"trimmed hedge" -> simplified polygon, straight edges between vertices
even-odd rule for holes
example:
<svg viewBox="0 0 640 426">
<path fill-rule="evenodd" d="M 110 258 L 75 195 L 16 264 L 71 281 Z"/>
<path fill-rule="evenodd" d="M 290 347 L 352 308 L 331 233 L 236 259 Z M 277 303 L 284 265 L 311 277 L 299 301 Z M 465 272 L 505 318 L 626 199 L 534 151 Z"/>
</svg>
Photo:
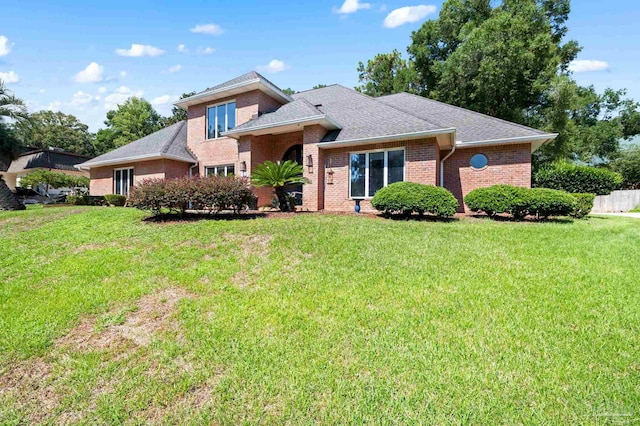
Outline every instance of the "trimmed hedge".
<svg viewBox="0 0 640 426">
<path fill-rule="evenodd" d="M 412 213 L 417 213 L 421 215 L 427 213 L 441 217 L 450 217 L 454 215 L 458 207 L 458 203 L 453 194 L 444 188 L 416 183 L 408 182 L 397 182 L 380 189 L 371 200 L 372 206 L 386 215 L 397 213 L 408 215 Z"/>
<path fill-rule="evenodd" d="M 528 215 L 535 216 L 539 218 L 547 218 L 551 216 L 570 216 L 578 218 L 586 216 L 590 211 L 593 204 L 593 194 L 570 194 L 564 191 L 545 188 L 535 188 L 531 189 L 506 185 L 496 185 L 491 187 L 479 188 L 469 193 L 464 199 L 465 203 L 472 212 L 485 212 L 488 216 L 493 217 L 497 214 L 506 213 L 517 219 L 521 219 Z"/>
<path fill-rule="evenodd" d="M 210 213 L 215 213 L 225 210 L 231 210 L 236 213 L 255 203 L 256 198 L 252 191 L 247 178 L 216 176 L 181 178 L 169 180 L 159 179 L 146 179 L 132 189 L 129 199 L 129 203 L 139 209 L 149 211 L 156 216 L 166 212 L 183 214 L 187 209 L 204 210 Z"/>
<path fill-rule="evenodd" d="M 581 219 L 585 217 L 590 213 L 593 208 L 595 196 L 595 194 L 587 193 L 574 193 L 573 195 L 577 202 L 576 207 L 570 216 L 577 219 Z"/>
<path fill-rule="evenodd" d="M 561 190 L 571 193 L 592 193 L 598 195 L 607 195 L 617 189 L 622 185 L 623 179 L 622 175 L 607 169 L 578 165 L 564 161 L 559 161 L 542 168 L 534 175 L 533 182 L 535 187 L 540 187 Z"/>
<path fill-rule="evenodd" d="M 108 194 L 104 196 L 104 197 L 106 201 L 109 205 L 114 206 L 121 207 L 125 205 L 127 199 L 126 196 L 117 194 Z"/>
<path fill-rule="evenodd" d="M 106 201 L 104 196 L 75 195 L 75 196 L 70 195 L 66 197 L 66 203 L 74 205 L 100 206 L 106 205 Z"/>
</svg>

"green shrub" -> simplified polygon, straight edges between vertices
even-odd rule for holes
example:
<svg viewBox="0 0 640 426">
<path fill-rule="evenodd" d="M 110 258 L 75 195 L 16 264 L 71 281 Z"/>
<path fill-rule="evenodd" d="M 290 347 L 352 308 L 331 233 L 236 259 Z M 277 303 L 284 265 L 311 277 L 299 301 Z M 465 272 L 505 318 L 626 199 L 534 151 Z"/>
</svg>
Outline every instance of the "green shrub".
<svg viewBox="0 0 640 426">
<path fill-rule="evenodd" d="M 472 212 L 484 212 L 491 217 L 501 213 L 507 213 L 517 218 L 521 218 L 527 215 L 528 211 L 528 189 L 509 185 L 494 185 L 494 186 L 476 189 L 467 194 L 464 198 L 465 203 Z"/>
<path fill-rule="evenodd" d="M 581 219 L 587 216 L 591 211 L 593 207 L 595 196 L 594 194 L 586 193 L 574 193 L 573 195 L 576 200 L 576 207 L 570 216 L 577 219 Z"/>
<path fill-rule="evenodd" d="M 105 197 L 103 196 L 76 195 L 71 195 L 66 197 L 66 201 L 68 204 L 77 205 L 100 206 L 106 205 Z"/>
<path fill-rule="evenodd" d="M 607 195 L 620 187 L 623 181 L 622 175 L 606 169 L 587 166 L 578 165 L 564 161 L 559 161 L 542 168 L 534 175 L 534 186 L 537 187 L 554 189 L 566 191 L 572 193 L 592 193 L 598 195 Z"/>
<path fill-rule="evenodd" d="M 640 205 L 639 205 L 635 207 L 628 212 L 636 213 L 640 213 Z"/>
<path fill-rule="evenodd" d="M 575 197 L 568 193 L 563 191 L 545 188 L 534 188 L 529 190 L 527 204 L 527 209 L 529 214 L 541 218 L 547 218 L 551 216 L 569 216 L 577 207 L 577 202 Z"/>
<path fill-rule="evenodd" d="M 151 211 L 152 215 L 158 215 L 162 213 L 163 208 L 167 206 L 166 195 L 166 184 L 164 179 L 158 178 L 151 178 L 147 179 L 144 179 L 140 184 L 133 187 L 130 192 L 129 199 L 131 205 L 139 209 Z"/>
<path fill-rule="evenodd" d="M 104 196 L 104 197 L 107 203 L 112 206 L 116 206 L 120 207 L 125 205 L 127 199 L 126 196 L 117 194 L 108 194 Z"/>
<path fill-rule="evenodd" d="M 371 200 L 372 206 L 385 214 L 402 213 L 407 215 L 414 212 L 421 215 L 427 213 L 442 217 L 450 217 L 454 215 L 458 207 L 458 203 L 453 194 L 444 188 L 416 183 L 408 182 L 397 182 L 380 189 Z"/>
<path fill-rule="evenodd" d="M 204 210 L 214 213 L 224 210 L 231 210 L 236 213 L 254 204 L 257 200 L 250 187 L 248 178 L 216 176 L 209 176 L 194 181 L 194 187 L 191 196 L 191 200 L 195 209 Z"/>
</svg>

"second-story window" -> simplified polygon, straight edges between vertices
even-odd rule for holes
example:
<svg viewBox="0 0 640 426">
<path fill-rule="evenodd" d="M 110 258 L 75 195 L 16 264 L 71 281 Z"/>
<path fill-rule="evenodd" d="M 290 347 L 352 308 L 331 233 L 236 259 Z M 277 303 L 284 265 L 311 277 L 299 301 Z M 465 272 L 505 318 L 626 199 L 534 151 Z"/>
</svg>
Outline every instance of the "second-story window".
<svg viewBox="0 0 640 426">
<path fill-rule="evenodd" d="M 236 103 L 234 102 L 227 103 L 211 106 L 207 108 L 207 139 L 213 139 L 221 137 L 220 133 L 234 128 L 236 123 Z"/>
</svg>

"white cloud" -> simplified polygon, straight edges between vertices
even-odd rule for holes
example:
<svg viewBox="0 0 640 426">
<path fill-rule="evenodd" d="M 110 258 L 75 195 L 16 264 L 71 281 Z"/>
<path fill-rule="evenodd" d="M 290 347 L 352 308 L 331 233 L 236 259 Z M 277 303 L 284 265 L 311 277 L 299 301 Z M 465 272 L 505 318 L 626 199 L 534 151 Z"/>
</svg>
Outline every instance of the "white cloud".
<svg viewBox="0 0 640 426">
<path fill-rule="evenodd" d="M 223 33 L 224 32 L 222 28 L 218 25 L 216 24 L 204 24 L 200 25 L 197 25 L 189 30 L 193 33 L 195 33 L 213 35 L 219 35 Z"/>
<path fill-rule="evenodd" d="M 0 58 L 9 54 L 14 43 L 9 43 L 9 41 L 7 37 L 3 35 L 0 35 Z"/>
<path fill-rule="evenodd" d="M 152 99 L 150 103 L 154 106 L 166 105 L 166 104 L 170 103 L 173 98 L 172 96 L 168 95 L 163 95 Z"/>
<path fill-rule="evenodd" d="M 47 91 L 44 89 L 40 89 L 39 92 L 41 94 L 45 93 Z"/>
<path fill-rule="evenodd" d="M 103 80 L 103 67 L 95 62 L 91 62 L 85 69 L 77 73 L 75 77 L 75 81 L 79 83 L 87 83 L 98 82 Z"/>
<path fill-rule="evenodd" d="M 115 53 L 121 56 L 136 57 L 142 57 L 146 56 L 153 57 L 163 55 L 165 51 L 156 47 L 149 45 L 145 45 L 132 43 L 130 49 L 116 49 Z"/>
<path fill-rule="evenodd" d="M 98 93 L 102 94 L 106 93 L 107 90 L 106 87 L 99 87 L 98 92 Z"/>
<path fill-rule="evenodd" d="M 215 52 L 215 49 L 211 47 L 206 47 L 204 48 L 200 48 L 198 49 L 198 53 L 206 55 L 211 54 Z"/>
<path fill-rule="evenodd" d="M 185 45 L 183 44 L 179 44 L 177 48 L 178 52 L 183 53 L 187 53 L 187 49 Z"/>
<path fill-rule="evenodd" d="M 135 91 L 125 86 L 121 86 L 112 93 L 108 95 L 104 98 L 105 102 L 105 109 L 112 109 L 116 108 L 118 104 L 124 103 L 128 98 L 133 97 L 143 97 L 143 91 L 139 90 Z"/>
<path fill-rule="evenodd" d="M 20 76 L 16 73 L 14 71 L 10 71 L 8 72 L 0 72 L 0 80 L 7 84 L 16 83 L 20 82 Z"/>
<path fill-rule="evenodd" d="M 179 64 L 176 65 L 172 66 L 168 69 L 169 74 L 170 73 L 174 73 L 179 72 L 182 68 L 183 67 Z"/>
<path fill-rule="evenodd" d="M 124 71 L 120 71 L 119 73 L 119 77 L 121 78 L 125 78 L 127 76 L 127 72 L 123 70 Z"/>
<path fill-rule="evenodd" d="M 285 70 L 290 68 L 290 66 L 286 64 L 282 61 L 280 60 L 274 59 L 270 61 L 268 65 L 257 66 L 258 70 L 263 71 L 270 73 L 277 73 Z"/>
<path fill-rule="evenodd" d="M 63 104 L 63 102 L 62 102 L 58 100 L 51 102 L 45 109 L 55 112 L 59 111 L 60 109 Z"/>
<path fill-rule="evenodd" d="M 594 60 L 573 60 L 569 65 L 569 70 L 576 73 L 589 72 L 606 70 L 610 67 L 608 63 L 604 61 Z"/>
<path fill-rule="evenodd" d="M 69 103 L 71 105 L 83 105 L 91 103 L 100 99 L 100 97 L 98 96 L 91 95 L 91 94 L 80 91 L 79 91 L 73 95 Z"/>
<path fill-rule="evenodd" d="M 388 14 L 383 23 L 383 26 L 387 28 L 395 28 L 404 24 L 418 22 L 430 14 L 434 13 L 437 9 L 437 7 L 433 5 L 418 5 L 416 6 L 407 6 L 395 9 Z"/>
<path fill-rule="evenodd" d="M 370 9 L 371 5 L 370 3 L 361 3 L 360 0 L 345 0 L 341 7 L 339 8 L 334 7 L 333 9 L 335 13 L 346 14 L 354 13 L 359 10 L 366 9 Z"/>
</svg>

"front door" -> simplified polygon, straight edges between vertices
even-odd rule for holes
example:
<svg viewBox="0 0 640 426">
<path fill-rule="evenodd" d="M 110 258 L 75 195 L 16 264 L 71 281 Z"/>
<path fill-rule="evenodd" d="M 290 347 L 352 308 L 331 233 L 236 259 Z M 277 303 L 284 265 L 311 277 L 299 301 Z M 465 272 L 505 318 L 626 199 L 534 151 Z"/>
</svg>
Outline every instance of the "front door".
<svg viewBox="0 0 640 426">
<path fill-rule="evenodd" d="M 290 160 L 302 165 L 303 147 L 302 143 L 291 147 L 286 151 L 283 157 L 282 161 Z M 302 198 L 303 184 L 295 184 L 293 185 L 289 185 L 285 187 L 286 190 L 294 195 L 296 199 L 296 205 L 302 205 Z"/>
</svg>

